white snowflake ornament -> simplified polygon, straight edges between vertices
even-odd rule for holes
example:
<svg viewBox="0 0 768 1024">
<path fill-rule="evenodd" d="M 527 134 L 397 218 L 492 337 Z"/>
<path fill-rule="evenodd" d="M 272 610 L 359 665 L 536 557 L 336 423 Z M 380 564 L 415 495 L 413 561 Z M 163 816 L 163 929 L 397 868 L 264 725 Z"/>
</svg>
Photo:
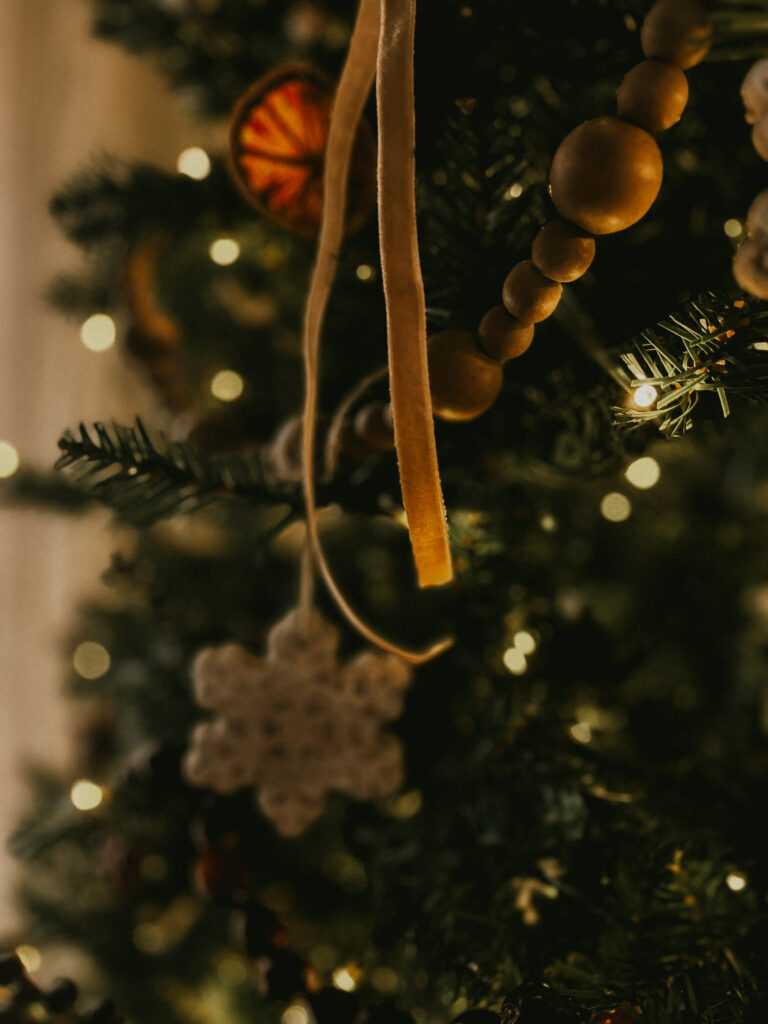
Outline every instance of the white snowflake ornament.
<svg viewBox="0 0 768 1024">
<path fill-rule="evenodd" d="M 392 794 L 402 783 L 402 751 L 398 739 L 382 730 L 382 724 L 398 718 L 412 671 L 399 657 L 367 651 L 343 665 L 338 661 L 338 631 L 315 610 L 295 609 L 272 628 L 268 637 L 266 658 L 257 657 L 237 643 L 203 649 L 196 657 L 192 671 L 196 700 L 216 715 L 195 728 L 185 760 L 185 774 L 190 783 L 227 794 L 247 785 L 258 787 L 259 806 L 283 836 L 297 836 L 323 812 L 328 791 L 335 790 L 361 800 Z"/>
</svg>

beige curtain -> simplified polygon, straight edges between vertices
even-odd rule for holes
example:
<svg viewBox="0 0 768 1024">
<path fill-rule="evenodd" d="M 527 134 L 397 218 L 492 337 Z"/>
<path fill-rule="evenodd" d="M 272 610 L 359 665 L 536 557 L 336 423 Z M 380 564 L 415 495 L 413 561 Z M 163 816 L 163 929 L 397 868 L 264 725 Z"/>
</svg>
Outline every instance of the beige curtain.
<svg viewBox="0 0 768 1024">
<path fill-rule="evenodd" d="M 78 254 L 62 240 L 45 209 L 50 194 L 91 157 L 104 152 L 149 159 L 171 168 L 181 148 L 194 144 L 211 145 L 218 133 L 210 128 L 204 135 L 147 64 L 88 37 L 89 4 L 83 0 L 1 0 L 0 5 L 0 401 L 0 440 L 13 442 L 25 462 L 48 467 L 56 457 L 56 440 L 63 427 L 99 418 L 126 418 L 149 409 L 151 400 L 115 349 L 98 355 L 86 350 L 79 341 L 78 326 L 45 309 L 41 296 L 53 273 L 74 265 Z M 17 924 L 10 897 L 14 865 L 5 851 L 5 841 L 20 811 L 29 803 L 20 771 L 25 762 L 40 759 L 66 769 L 72 751 L 73 712 L 60 696 L 66 655 L 62 641 L 79 596 L 99 590 L 98 575 L 106 563 L 111 543 L 104 515 L 84 521 L 44 513 L 0 508 L 0 844 L 0 942 Z"/>
</svg>

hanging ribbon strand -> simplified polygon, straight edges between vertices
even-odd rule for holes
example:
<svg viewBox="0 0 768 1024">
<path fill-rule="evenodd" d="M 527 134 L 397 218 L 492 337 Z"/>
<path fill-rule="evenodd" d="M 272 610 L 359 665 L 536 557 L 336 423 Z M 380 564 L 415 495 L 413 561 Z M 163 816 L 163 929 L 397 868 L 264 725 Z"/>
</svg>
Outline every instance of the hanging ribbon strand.
<svg viewBox="0 0 768 1024">
<path fill-rule="evenodd" d="M 325 155 L 323 219 L 305 313 L 303 338 L 306 385 L 303 424 L 303 479 L 308 537 L 317 566 L 341 611 L 362 635 L 382 648 L 417 664 L 442 653 L 453 641 L 443 640 L 422 651 L 407 650 L 382 638 L 359 618 L 342 594 L 327 563 L 319 537 L 315 491 L 315 427 L 317 411 L 321 330 L 342 243 L 349 166 L 358 124 L 378 69 L 380 238 L 387 314 L 390 376 L 395 435 L 404 501 L 420 585 L 447 583 L 453 576 L 437 462 L 427 368 L 425 308 L 416 237 L 414 144 L 413 47 L 415 0 L 361 0 L 356 23 L 334 103 Z"/>
</svg>

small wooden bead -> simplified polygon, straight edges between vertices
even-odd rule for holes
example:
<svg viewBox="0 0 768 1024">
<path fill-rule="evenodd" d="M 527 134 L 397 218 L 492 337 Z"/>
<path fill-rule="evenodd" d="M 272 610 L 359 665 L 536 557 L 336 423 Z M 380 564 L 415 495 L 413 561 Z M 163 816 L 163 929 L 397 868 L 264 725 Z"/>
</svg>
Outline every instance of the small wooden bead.
<svg viewBox="0 0 768 1024">
<path fill-rule="evenodd" d="M 696 0 L 657 0 L 644 20 L 641 30 L 641 44 L 644 55 L 649 58 L 660 58 L 670 61 L 685 70 L 699 63 L 706 55 L 710 47 L 712 28 Z"/>
<path fill-rule="evenodd" d="M 678 122 L 688 101 L 689 89 L 687 80 L 682 70 L 676 65 L 667 61 L 651 59 L 640 63 L 630 70 L 623 80 L 617 94 L 618 115 L 653 132 L 666 130 Z"/>
<path fill-rule="evenodd" d="M 663 173 L 662 157 L 657 144 L 647 131 L 617 118 L 604 116 L 583 123 L 567 135 L 555 154 L 550 173 L 550 193 L 555 206 L 561 216 L 593 234 L 605 234 L 623 230 L 640 220 L 650 208 L 660 189 Z"/>
<path fill-rule="evenodd" d="M 391 406 L 387 403 L 381 402 L 375 402 L 362 407 L 355 416 L 354 423 L 354 429 L 355 435 L 374 451 L 390 451 L 394 446 L 394 438 Z"/>
<path fill-rule="evenodd" d="M 518 357 L 526 351 L 532 342 L 534 331 L 534 324 L 524 324 L 509 314 L 503 306 L 499 305 L 490 309 L 482 319 L 478 327 L 478 338 L 480 346 L 487 355 L 498 362 Z"/>
<path fill-rule="evenodd" d="M 440 418 L 452 421 L 464 421 L 473 419 L 485 412 L 493 403 L 501 390 L 503 374 L 500 364 L 481 351 L 472 332 L 457 329 L 439 332 L 428 339 L 429 374 L 434 415 Z"/>
<path fill-rule="evenodd" d="M 595 253 L 595 240 L 578 228 L 560 219 L 553 219 L 542 228 L 533 242 L 532 253 L 532 261 L 542 274 L 554 281 L 566 283 L 574 281 L 583 275 L 592 263 Z"/>
<path fill-rule="evenodd" d="M 734 255 L 733 264 L 733 276 L 741 288 L 758 298 L 768 298 L 768 247 L 756 239 L 748 239 L 743 242 Z"/>
<path fill-rule="evenodd" d="M 530 259 L 516 265 L 506 278 L 502 290 L 502 300 L 507 311 L 523 324 L 537 323 L 547 318 L 554 311 L 561 297 L 562 285 L 546 277 L 536 268 Z"/>
<path fill-rule="evenodd" d="M 754 124 L 768 109 L 768 58 L 762 58 L 753 64 L 744 79 L 741 88 L 741 94 L 745 109 L 745 118 L 748 124 Z"/>
</svg>

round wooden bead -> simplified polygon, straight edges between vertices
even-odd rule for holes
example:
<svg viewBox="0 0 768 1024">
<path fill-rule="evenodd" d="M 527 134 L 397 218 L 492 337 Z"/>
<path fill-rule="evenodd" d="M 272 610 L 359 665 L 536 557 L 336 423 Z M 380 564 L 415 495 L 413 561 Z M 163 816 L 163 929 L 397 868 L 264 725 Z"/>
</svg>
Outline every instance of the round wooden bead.
<svg viewBox="0 0 768 1024">
<path fill-rule="evenodd" d="M 355 435 L 374 451 L 390 451 L 394 445 L 394 438 L 391 406 L 387 403 L 381 402 L 375 402 L 362 407 L 355 416 L 354 423 L 354 429 Z"/>
<path fill-rule="evenodd" d="M 655 200 L 661 185 L 663 170 L 661 153 L 652 136 L 643 129 L 613 117 L 604 116 L 585 122 L 567 135 L 555 154 L 550 174 L 550 192 L 554 204 L 561 216 L 593 234 L 607 234 L 625 229 L 643 217 Z"/>
<path fill-rule="evenodd" d="M 618 115 L 653 132 L 666 130 L 678 122 L 688 101 L 689 89 L 685 74 L 678 66 L 667 61 L 651 59 L 640 63 L 630 70 L 623 80 L 617 94 Z"/>
<path fill-rule="evenodd" d="M 502 290 L 502 299 L 506 310 L 522 324 L 529 324 L 539 322 L 545 319 L 554 311 L 561 297 L 562 285 L 544 276 L 529 259 L 516 265 L 506 278 Z"/>
<path fill-rule="evenodd" d="M 482 319 L 478 327 L 478 339 L 480 346 L 488 356 L 499 362 L 520 356 L 530 347 L 534 333 L 534 324 L 524 324 L 509 314 L 501 304 L 490 309 Z"/>
<path fill-rule="evenodd" d="M 699 63 L 706 55 L 710 47 L 712 28 L 696 0 L 657 0 L 644 20 L 641 30 L 641 44 L 644 55 L 649 58 L 659 58 L 670 61 L 685 70 Z"/>
<path fill-rule="evenodd" d="M 468 331 L 455 329 L 440 332 L 428 338 L 428 355 L 430 383 L 434 415 L 440 418 L 453 421 L 463 421 L 475 418 L 487 410 L 493 403 L 501 390 L 503 374 L 500 364 L 483 353 L 479 348 L 474 334 Z"/>
<path fill-rule="evenodd" d="M 746 222 L 749 233 L 751 237 L 768 236 L 768 190 L 764 190 L 754 199 L 748 212 Z"/>
<path fill-rule="evenodd" d="M 755 239 L 748 239 L 743 242 L 734 255 L 733 264 L 733 270 L 734 278 L 742 289 L 759 298 L 768 298 L 768 246 Z"/>
<path fill-rule="evenodd" d="M 754 124 L 768 109 L 768 58 L 762 58 L 753 64 L 744 79 L 741 88 L 741 94 L 745 109 L 745 118 L 748 124 Z"/>
<path fill-rule="evenodd" d="M 532 261 L 542 274 L 554 281 L 566 283 L 574 281 L 583 275 L 592 263 L 595 253 L 595 242 L 593 238 L 575 226 L 560 219 L 555 219 L 545 224 L 533 242 L 532 251 Z"/>
</svg>

